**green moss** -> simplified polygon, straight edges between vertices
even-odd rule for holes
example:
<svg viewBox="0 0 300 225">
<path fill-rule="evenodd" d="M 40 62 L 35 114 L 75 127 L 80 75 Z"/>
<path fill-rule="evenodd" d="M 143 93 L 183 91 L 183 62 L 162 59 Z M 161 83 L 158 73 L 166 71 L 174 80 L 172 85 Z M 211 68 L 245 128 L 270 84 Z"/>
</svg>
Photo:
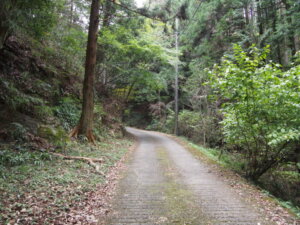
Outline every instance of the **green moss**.
<svg viewBox="0 0 300 225">
<path fill-rule="evenodd" d="M 168 222 L 167 224 L 179 224 L 177 225 L 186 224 L 197 225 L 201 221 L 206 224 L 206 222 L 211 222 L 204 214 L 194 200 L 194 196 L 192 192 L 188 188 L 181 184 L 176 180 L 180 175 L 173 164 L 170 160 L 166 151 L 164 148 L 157 148 L 157 152 L 161 165 L 164 174 L 167 179 L 163 184 L 162 183 L 165 196 L 165 208 L 166 210 L 165 215 L 167 216 Z"/>
<path fill-rule="evenodd" d="M 51 126 L 42 125 L 38 128 L 37 132 L 38 136 L 39 136 L 46 139 L 52 143 L 58 146 L 63 147 L 69 140 L 69 138 L 65 130 L 61 127 L 59 127 L 55 128 Z"/>
<path fill-rule="evenodd" d="M 50 117 L 53 117 L 54 113 L 53 112 L 53 107 L 48 106 L 44 105 L 42 106 L 35 106 L 34 109 L 34 114 L 39 118 L 43 120 L 45 120 Z"/>
</svg>

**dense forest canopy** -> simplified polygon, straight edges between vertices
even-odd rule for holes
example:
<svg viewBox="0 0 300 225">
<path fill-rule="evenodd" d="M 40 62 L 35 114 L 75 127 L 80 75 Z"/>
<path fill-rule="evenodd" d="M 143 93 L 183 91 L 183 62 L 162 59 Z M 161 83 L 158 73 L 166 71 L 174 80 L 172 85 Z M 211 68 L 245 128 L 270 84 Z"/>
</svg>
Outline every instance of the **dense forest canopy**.
<svg viewBox="0 0 300 225">
<path fill-rule="evenodd" d="M 74 136 L 95 142 L 100 140 L 103 133 L 122 131 L 124 125 L 173 133 L 177 117 L 179 135 L 184 136 L 204 146 L 218 149 L 219 157 L 229 156 L 235 170 L 250 179 L 260 182 L 280 197 L 290 200 L 299 205 L 300 159 L 300 0 L 151 0 L 138 2 L 131 0 L 2 0 L 0 6 L 0 102 L 3 115 L 15 113 L 31 119 L 14 121 L 3 116 L 1 129 L 14 127 L 17 133 L 0 132 L 1 141 L 29 142 L 40 135 L 60 148 L 64 146 L 70 132 Z M 53 135 L 49 138 L 37 128 L 36 122 L 59 128 L 59 139 Z M 177 65 L 178 69 L 179 99 L 176 103 L 175 79 Z M 175 109 L 177 102 L 179 107 L 178 116 Z M 292 191 L 284 195 L 286 187 Z"/>
</svg>

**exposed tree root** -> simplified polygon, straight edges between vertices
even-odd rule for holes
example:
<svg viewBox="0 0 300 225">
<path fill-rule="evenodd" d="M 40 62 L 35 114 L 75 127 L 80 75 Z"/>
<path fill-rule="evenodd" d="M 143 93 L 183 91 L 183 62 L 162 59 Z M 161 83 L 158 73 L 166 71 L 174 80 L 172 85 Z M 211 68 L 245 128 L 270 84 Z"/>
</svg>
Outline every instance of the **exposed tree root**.
<svg viewBox="0 0 300 225">
<path fill-rule="evenodd" d="M 79 129 L 77 125 L 70 133 L 69 135 L 70 139 L 72 137 L 77 138 L 78 136 Z"/>
<path fill-rule="evenodd" d="M 94 167 L 97 173 L 103 176 L 105 176 L 105 174 L 101 171 L 99 165 L 95 163 L 97 162 L 100 163 L 104 162 L 104 159 L 98 158 L 78 157 L 80 156 L 68 156 L 58 153 L 52 153 L 53 155 L 61 157 L 64 159 L 75 160 L 85 161 L 93 167 Z"/>
<path fill-rule="evenodd" d="M 92 132 L 91 130 L 89 131 L 88 132 L 87 137 L 89 141 L 93 143 L 94 145 L 95 143 L 95 137 Z"/>
<path fill-rule="evenodd" d="M 95 146 L 95 140 L 96 140 L 94 135 L 93 134 L 91 130 L 89 130 L 85 136 L 87 137 L 88 141 L 94 144 Z M 72 137 L 77 138 L 79 133 L 79 126 L 77 126 L 70 132 L 69 137 Z"/>
</svg>

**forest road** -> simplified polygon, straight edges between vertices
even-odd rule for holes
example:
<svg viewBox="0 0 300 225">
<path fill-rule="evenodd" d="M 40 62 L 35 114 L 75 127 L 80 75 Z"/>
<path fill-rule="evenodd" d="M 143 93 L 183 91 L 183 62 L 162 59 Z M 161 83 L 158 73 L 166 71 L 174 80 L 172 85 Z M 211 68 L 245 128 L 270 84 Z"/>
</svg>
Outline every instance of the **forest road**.
<svg viewBox="0 0 300 225">
<path fill-rule="evenodd" d="M 203 224 L 232 225 L 247 224 L 251 225 L 258 224 L 270 224 L 262 220 L 255 208 L 247 203 L 223 181 L 218 175 L 211 171 L 210 166 L 198 160 L 188 151 L 178 143 L 166 136 L 155 132 L 149 132 L 131 128 L 126 130 L 138 139 L 139 144 L 128 163 L 128 168 L 120 182 L 117 194 L 114 203 L 114 212 L 107 224 L 115 225 L 162 224 L 176 224 L 180 225 L 189 224 L 193 224 L 198 225 Z"/>
</svg>

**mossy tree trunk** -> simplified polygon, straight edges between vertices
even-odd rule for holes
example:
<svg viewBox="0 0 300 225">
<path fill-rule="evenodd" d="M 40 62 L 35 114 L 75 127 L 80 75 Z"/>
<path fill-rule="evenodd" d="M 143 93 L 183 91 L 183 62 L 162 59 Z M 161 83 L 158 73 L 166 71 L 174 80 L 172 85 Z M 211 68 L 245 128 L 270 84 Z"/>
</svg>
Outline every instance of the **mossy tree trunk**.
<svg viewBox="0 0 300 225">
<path fill-rule="evenodd" d="M 100 5 L 99 0 L 92 0 L 91 9 L 89 28 L 88 36 L 88 40 L 86 53 L 85 72 L 83 87 L 83 98 L 82 111 L 80 119 L 78 124 L 72 132 L 71 136 L 75 137 L 79 134 L 87 137 L 89 141 L 94 142 L 95 140 L 93 133 L 94 96 L 94 91 L 95 69 L 96 61 L 97 43 L 99 24 L 99 9 Z"/>
</svg>

